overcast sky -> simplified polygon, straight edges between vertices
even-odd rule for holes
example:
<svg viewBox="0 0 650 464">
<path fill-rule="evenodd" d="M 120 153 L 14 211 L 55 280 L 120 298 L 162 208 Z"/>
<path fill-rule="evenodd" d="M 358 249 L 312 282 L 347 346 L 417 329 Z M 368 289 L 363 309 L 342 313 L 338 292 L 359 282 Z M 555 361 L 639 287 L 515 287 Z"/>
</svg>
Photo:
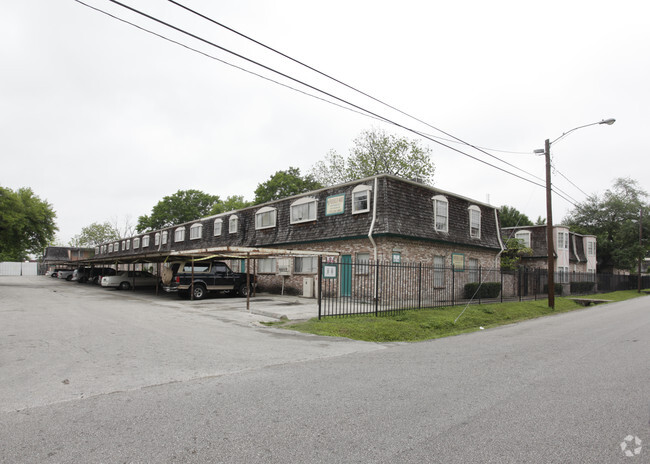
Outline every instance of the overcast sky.
<svg viewBox="0 0 650 464">
<path fill-rule="evenodd" d="M 0 3 L 0 185 L 11 188 L 29 187 L 56 210 L 60 242 L 65 244 L 87 224 L 107 221 L 134 224 L 164 197 L 182 189 L 196 189 L 223 197 L 241 195 L 250 200 L 257 185 L 277 171 L 293 166 L 305 173 L 331 149 L 345 155 L 360 132 L 374 128 L 421 141 L 432 149 L 436 187 L 497 206 L 512 205 L 533 219 L 546 215 L 544 189 L 402 129 L 329 104 L 247 73 L 133 27 L 72 0 L 25 0 Z M 465 145 L 443 143 L 543 185 L 544 159 L 531 153 L 572 128 L 610 118 L 618 120 L 613 126 L 597 125 L 578 130 L 553 146 L 554 184 L 579 203 L 589 194 L 604 192 L 616 177 L 632 177 L 650 192 L 648 129 L 650 125 L 650 32 L 647 1 L 409 1 L 346 1 L 311 2 L 292 0 L 219 2 L 203 0 L 178 0 L 186 5 L 473 145 L 488 148 L 491 154 L 538 177 L 534 178 Z M 126 4 L 413 129 L 439 137 L 448 136 L 285 60 L 164 0 L 123 0 Z M 318 93 L 104 0 L 87 0 L 89 4 L 231 63 L 313 94 Z M 559 223 L 573 204 L 554 195 L 554 222 Z"/>
</svg>

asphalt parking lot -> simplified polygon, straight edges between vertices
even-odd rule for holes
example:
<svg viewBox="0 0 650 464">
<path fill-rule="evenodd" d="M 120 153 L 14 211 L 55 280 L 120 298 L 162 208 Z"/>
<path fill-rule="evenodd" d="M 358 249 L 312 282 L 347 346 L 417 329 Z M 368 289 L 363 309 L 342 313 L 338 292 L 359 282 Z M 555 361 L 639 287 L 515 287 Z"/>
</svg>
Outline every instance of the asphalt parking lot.
<svg viewBox="0 0 650 464">
<path fill-rule="evenodd" d="M 11 411 L 104 394 L 249 370 L 266 366 L 304 361 L 383 349 L 384 345 L 307 335 L 265 326 L 260 323 L 280 318 L 301 319 L 317 316 L 316 301 L 301 298 L 260 295 L 251 299 L 250 311 L 246 311 L 246 298 L 213 297 L 199 301 L 180 300 L 175 295 L 157 294 L 152 290 L 120 291 L 44 277 L 3 277 L 0 283 L 0 411 Z"/>
</svg>

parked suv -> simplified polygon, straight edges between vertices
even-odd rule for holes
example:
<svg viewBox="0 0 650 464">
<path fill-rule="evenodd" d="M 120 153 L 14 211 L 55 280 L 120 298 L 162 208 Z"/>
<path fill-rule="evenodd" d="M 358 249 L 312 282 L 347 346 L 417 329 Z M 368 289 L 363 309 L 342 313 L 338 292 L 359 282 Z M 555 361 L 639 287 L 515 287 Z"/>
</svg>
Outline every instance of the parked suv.
<svg viewBox="0 0 650 464">
<path fill-rule="evenodd" d="M 111 276 L 116 274 L 115 269 L 106 267 L 94 267 L 90 268 L 86 267 L 81 267 L 74 270 L 71 281 L 76 281 L 80 283 L 84 283 L 89 281 L 92 283 L 97 284 L 101 281 L 101 276 Z"/>
<path fill-rule="evenodd" d="M 206 297 L 208 292 L 214 291 L 235 293 L 241 296 L 247 296 L 255 283 L 255 275 L 249 275 L 249 287 L 247 283 L 247 275 L 243 273 L 237 273 L 232 271 L 227 264 L 221 261 L 204 261 L 194 262 L 194 282 L 192 291 L 192 261 L 172 263 L 171 267 L 163 270 L 162 275 L 163 287 L 166 292 L 178 292 L 178 296 L 185 297 L 189 296 L 191 291 L 194 299 L 200 300 Z"/>
</svg>

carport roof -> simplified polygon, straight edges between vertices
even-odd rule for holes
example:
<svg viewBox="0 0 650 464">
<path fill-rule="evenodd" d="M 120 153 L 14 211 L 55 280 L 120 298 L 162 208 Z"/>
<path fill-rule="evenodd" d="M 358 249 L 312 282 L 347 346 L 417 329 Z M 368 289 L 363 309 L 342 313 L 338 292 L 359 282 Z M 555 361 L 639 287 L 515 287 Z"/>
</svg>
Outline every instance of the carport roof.
<svg viewBox="0 0 650 464">
<path fill-rule="evenodd" d="M 227 259 L 253 259 L 275 257 L 322 256 L 339 256 L 340 252 L 333 252 L 309 250 L 301 250 L 257 247 L 240 247 L 223 246 L 177 251 L 171 251 L 147 253 L 139 253 L 131 255 L 124 255 L 113 257 L 103 256 L 100 258 L 90 258 L 75 262 L 88 264 L 103 263 L 130 263 L 153 262 L 165 262 L 170 260 L 189 259 L 193 258 L 206 259 L 210 258 Z"/>
</svg>

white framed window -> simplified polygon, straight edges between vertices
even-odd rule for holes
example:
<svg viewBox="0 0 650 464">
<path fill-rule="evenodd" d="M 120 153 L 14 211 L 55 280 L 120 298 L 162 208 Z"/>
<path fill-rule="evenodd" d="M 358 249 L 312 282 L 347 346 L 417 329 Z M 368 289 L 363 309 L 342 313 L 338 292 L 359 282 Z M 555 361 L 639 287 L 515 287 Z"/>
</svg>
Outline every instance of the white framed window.
<svg viewBox="0 0 650 464">
<path fill-rule="evenodd" d="M 125 242 L 126 243 L 124 240 L 121 243 L 121 250 L 123 250 L 123 251 L 127 249 Z"/>
<path fill-rule="evenodd" d="M 294 273 L 299 274 L 315 274 L 317 271 L 317 257 L 294 257 Z"/>
<path fill-rule="evenodd" d="M 131 244 L 130 240 L 126 240 L 126 241 L 122 243 L 125 244 L 125 248 L 123 249 L 128 250 L 130 249 L 130 242 Z"/>
<path fill-rule="evenodd" d="M 183 242 L 185 239 L 185 227 L 180 227 L 175 229 L 174 234 L 174 242 Z"/>
<path fill-rule="evenodd" d="M 558 231 L 557 236 L 558 249 L 568 249 L 569 247 L 568 236 L 568 232 Z"/>
<path fill-rule="evenodd" d="M 595 256 L 596 254 L 596 242 L 592 240 L 588 240 L 587 243 L 587 255 L 590 256 Z"/>
<path fill-rule="evenodd" d="M 203 224 L 201 223 L 196 223 L 191 225 L 190 230 L 190 240 L 195 240 L 200 239 L 202 238 Z"/>
<path fill-rule="evenodd" d="M 443 256 L 434 256 L 434 280 L 433 278 L 434 287 L 444 287 L 445 283 L 445 267 L 444 269 L 445 260 Z"/>
<path fill-rule="evenodd" d="M 113 248 L 114 252 L 118 252 L 120 250 L 120 246 L 119 242 L 115 242 Z"/>
<path fill-rule="evenodd" d="M 167 232 L 166 230 L 162 232 L 161 237 L 161 241 L 163 245 L 167 244 L 168 240 L 168 230 Z"/>
<path fill-rule="evenodd" d="M 469 258 L 468 261 L 468 282 L 472 283 L 475 282 L 479 282 L 479 263 L 478 259 L 473 258 Z"/>
<path fill-rule="evenodd" d="M 276 272 L 276 258 L 264 258 L 258 260 L 258 272 L 265 274 L 271 274 Z"/>
<path fill-rule="evenodd" d="M 358 185 L 353 189 L 352 194 L 352 214 L 356 214 L 363 213 L 370 211 L 370 197 L 371 187 L 367 185 Z"/>
<path fill-rule="evenodd" d="M 213 235 L 216 236 L 221 236 L 222 232 L 223 220 L 220 218 L 218 218 L 214 220 L 214 230 Z"/>
<path fill-rule="evenodd" d="M 370 253 L 356 253 L 356 274 L 361 275 L 365 275 L 369 274 L 369 269 Z"/>
<path fill-rule="evenodd" d="M 108 253 L 112 253 L 113 251 L 114 246 L 112 243 L 108 245 Z"/>
<path fill-rule="evenodd" d="M 156 233 L 154 237 L 154 245 L 156 246 L 160 245 L 161 235 L 160 233 Z"/>
<path fill-rule="evenodd" d="M 529 231 L 520 231 L 515 233 L 515 238 L 521 242 L 524 246 L 530 248 L 531 246 L 531 232 Z"/>
<path fill-rule="evenodd" d="M 304 222 L 313 221 L 317 219 L 317 199 L 310 197 L 306 197 L 297 200 L 291 204 L 290 211 L 290 223 L 292 224 Z"/>
<path fill-rule="evenodd" d="M 569 279 L 569 269 L 568 267 L 558 266 L 558 282 L 563 283 L 568 283 Z"/>
<path fill-rule="evenodd" d="M 150 236 L 148 235 L 146 235 L 142 237 L 142 247 L 144 248 L 149 246 L 150 242 Z"/>
<path fill-rule="evenodd" d="M 468 208 L 469 212 L 470 238 L 481 238 L 481 211 L 479 207 L 475 205 L 473 205 Z"/>
<path fill-rule="evenodd" d="M 96 255 L 100 254 L 100 247 L 95 247 L 95 253 Z"/>
<path fill-rule="evenodd" d="M 136 249 L 140 247 L 140 240 L 142 240 L 138 237 L 137 237 L 133 239 L 133 249 Z"/>
<path fill-rule="evenodd" d="M 276 227 L 277 212 L 276 208 L 268 207 L 263 207 L 255 213 L 255 228 L 258 230 L 263 229 L 272 228 Z"/>
<path fill-rule="evenodd" d="M 434 209 L 434 227 L 436 231 L 443 232 L 448 232 L 448 202 L 445 196 L 438 195 L 433 197 Z"/>
<path fill-rule="evenodd" d="M 232 214 L 229 218 L 229 232 L 230 234 L 234 234 L 238 232 L 238 216 Z"/>
</svg>

